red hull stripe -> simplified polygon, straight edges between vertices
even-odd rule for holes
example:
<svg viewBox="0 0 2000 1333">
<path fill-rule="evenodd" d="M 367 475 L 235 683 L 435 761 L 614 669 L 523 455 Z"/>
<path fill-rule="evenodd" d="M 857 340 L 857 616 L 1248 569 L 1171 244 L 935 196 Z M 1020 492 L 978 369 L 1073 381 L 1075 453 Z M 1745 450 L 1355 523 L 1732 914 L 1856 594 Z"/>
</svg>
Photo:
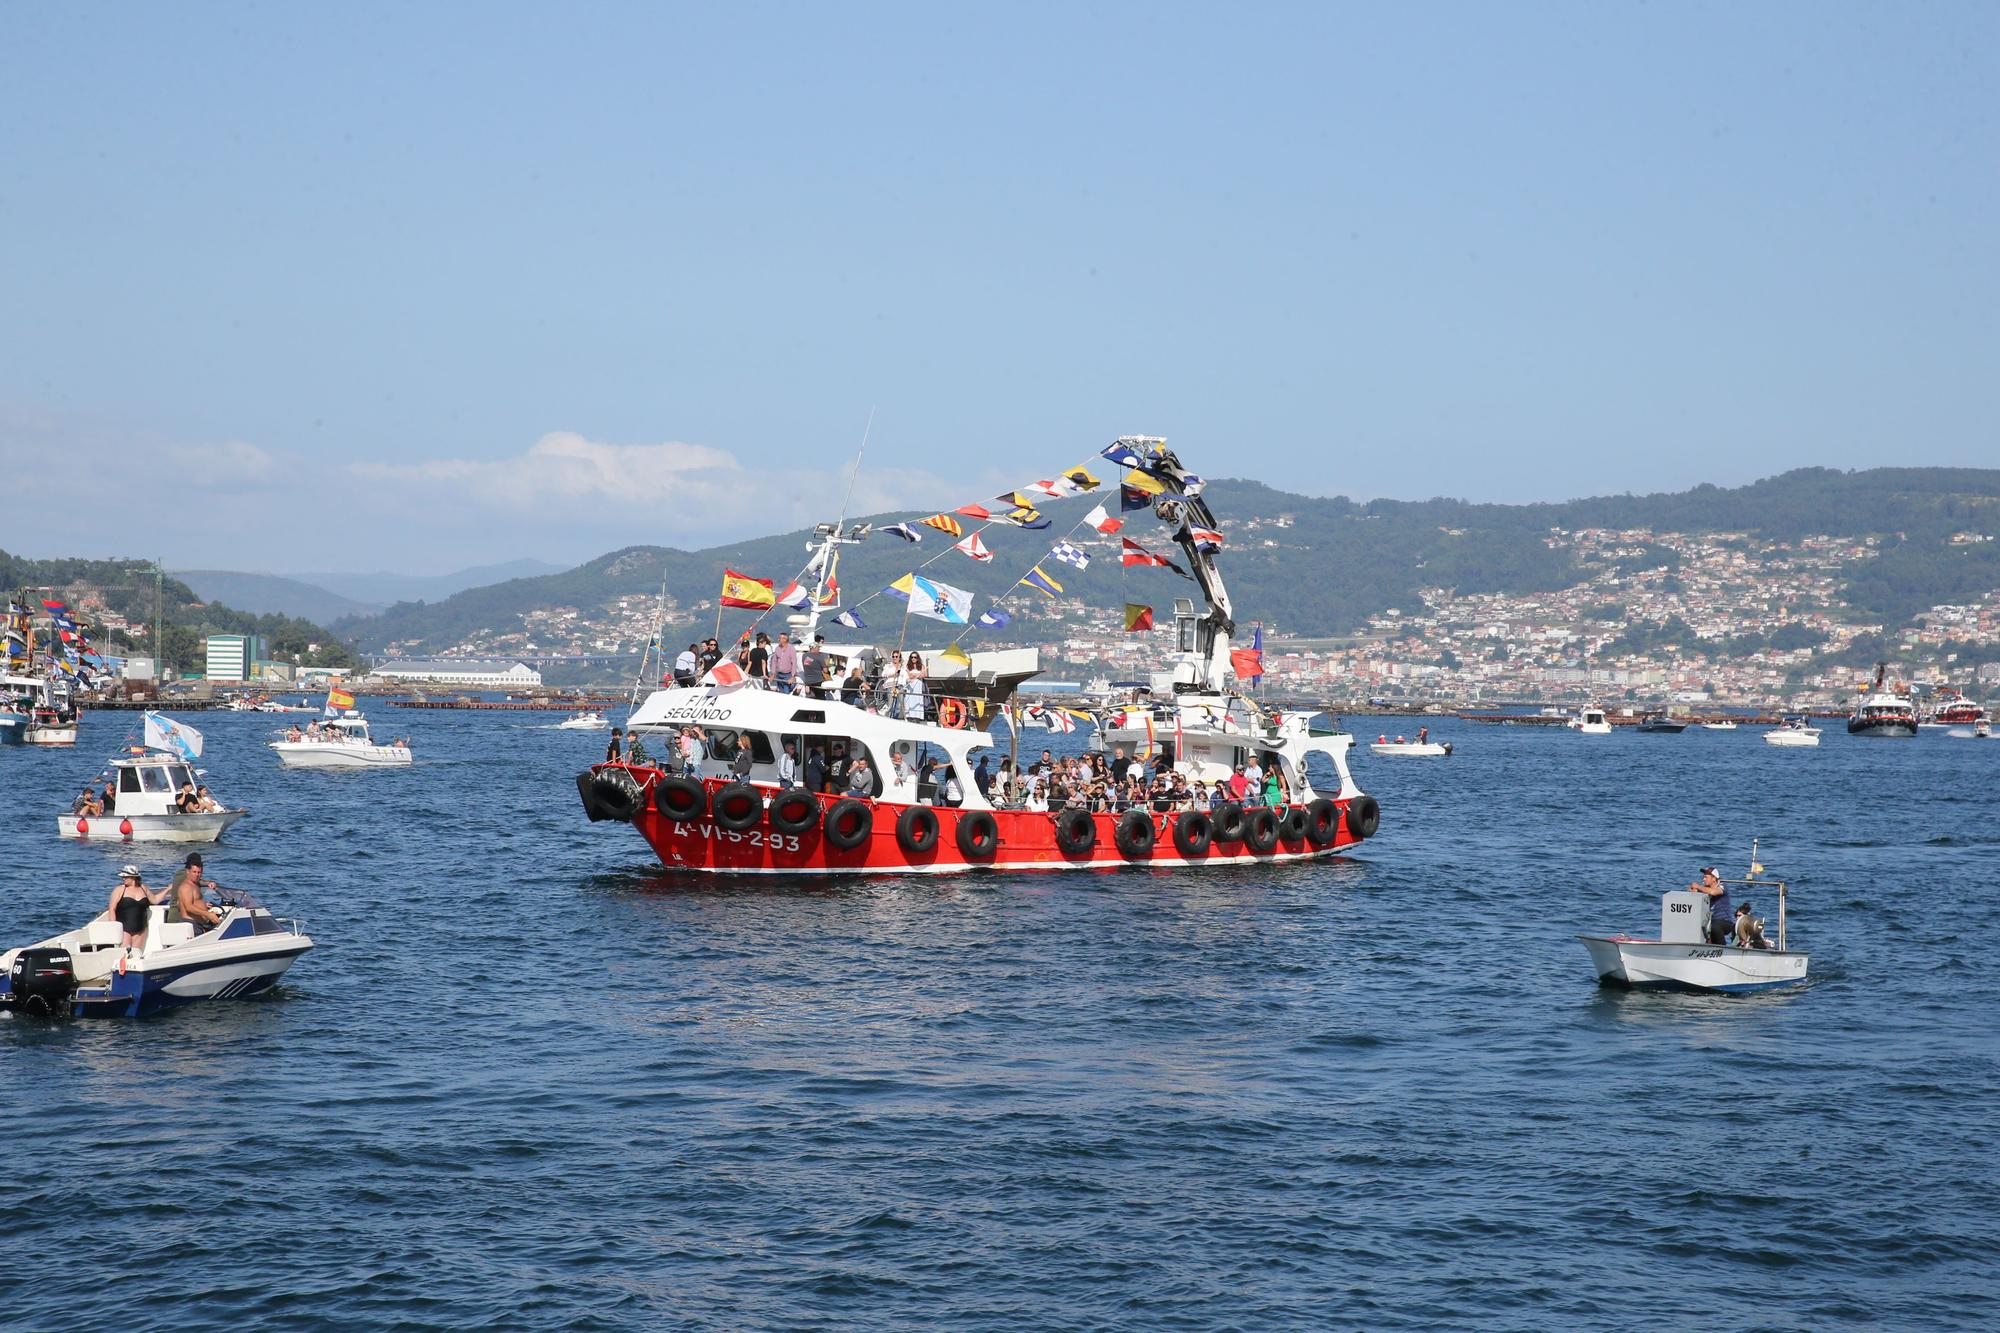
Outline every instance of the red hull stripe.
<svg viewBox="0 0 2000 1333">
<path fill-rule="evenodd" d="M 726 830 L 711 816 L 679 822 L 659 814 L 650 797 L 632 822 L 667 867 L 680 870 L 745 875 L 957 874 L 971 870 L 1049 871 L 1147 866 L 1163 869 L 1262 862 L 1299 862 L 1340 854 L 1361 844 L 1346 825 L 1346 802 L 1335 801 L 1340 813 L 1333 843 L 1318 847 L 1308 839 L 1280 840 L 1269 853 L 1254 853 L 1242 842 L 1215 844 L 1197 858 L 1182 857 L 1173 840 L 1174 813 L 1154 813 L 1155 839 L 1150 852 L 1129 858 L 1119 850 L 1114 833 L 1120 814 L 1095 813 L 1096 841 L 1090 852 L 1072 857 L 1056 844 L 1054 813 L 991 810 L 999 832 L 999 845 L 990 858 L 970 860 L 958 849 L 957 822 L 975 811 L 933 806 L 939 834 L 926 853 L 906 853 L 897 840 L 897 818 L 907 805 L 868 801 L 874 815 L 868 836 L 852 850 L 839 850 L 823 837 L 824 811 L 836 798 L 821 796 L 821 825 L 794 836 L 773 829 L 767 814 L 748 830 Z M 711 779 L 703 781 L 710 794 L 725 783 Z M 648 769 L 634 769 L 636 778 L 657 779 Z"/>
</svg>

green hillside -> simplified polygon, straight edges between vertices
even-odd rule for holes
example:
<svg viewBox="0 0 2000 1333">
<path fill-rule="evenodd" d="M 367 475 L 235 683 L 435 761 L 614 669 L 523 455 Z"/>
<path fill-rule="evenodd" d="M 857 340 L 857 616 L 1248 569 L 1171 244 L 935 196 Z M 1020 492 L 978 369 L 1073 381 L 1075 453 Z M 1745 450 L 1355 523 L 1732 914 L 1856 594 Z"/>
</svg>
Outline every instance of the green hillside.
<svg viewBox="0 0 2000 1333">
<path fill-rule="evenodd" d="M 156 656 L 147 641 L 156 606 L 156 577 L 151 563 L 138 560 L 49 559 L 31 560 L 0 551 L 0 588 L 13 592 L 51 588 L 77 611 L 97 647 L 117 655 Z M 313 665 L 356 667 L 360 663 L 349 648 L 329 629 L 309 621 L 273 614 L 259 615 L 204 601 L 180 579 L 169 576 L 157 582 L 166 664 L 177 670 L 200 671 L 204 660 L 203 638 L 211 633 L 257 634 L 274 657 Z M 143 636 L 100 630 L 100 616 L 83 609 L 86 597 L 99 598 L 108 612 L 149 628 Z"/>
<path fill-rule="evenodd" d="M 1931 604 L 1974 597 L 2000 586 L 2000 542 L 1948 545 L 1957 531 L 2000 532 L 2000 470 L 1882 469 L 1853 473 L 1807 468 L 1732 489 L 1705 485 L 1681 493 L 1612 496 L 1530 505 L 1473 504 L 1451 499 L 1358 502 L 1297 495 L 1255 481 L 1217 480 L 1205 492 L 1229 541 L 1222 563 L 1240 622 L 1260 620 L 1291 635 L 1345 634 L 1372 613 L 1417 603 L 1419 588 L 1442 586 L 1461 592 L 1546 592 L 1575 582 L 1579 571 L 1543 540 L 1550 528 L 1650 528 L 1657 532 L 1745 532 L 1780 541 L 1811 534 L 1884 536 L 1881 554 L 1853 568 L 1848 596 L 1857 614 L 1897 623 Z M 441 649 L 480 634 L 517 627 L 523 613 L 539 607 L 596 608 L 619 596 L 653 598 L 662 584 L 684 612 L 670 619 L 670 639 L 713 622 L 712 604 L 725 566 L 782 583 L 804 564 L 808 533 L 802 530 L 696 551 L 647 546 L 618 550 L 567 572 L 473 589 L 434 604 L 400 603 L 376 618 L 339 622 L 366 651 Z M 984 567 L 945 549 L 951 539 L 929 530 L 921 547 L 878 535 L 842 556 L 841 580 L 849 606 L 918 563 L 936 557 L 927 574 L 989 596 L 1004 590 L 1095 502 L 1081 498 L 1048 506 L 1055 526 L 1041 533 L 996 527 L 985 533 L 998 558 Z M 1165 570 L 1122 568 L 1113 541 L 1098 540 L 1089 570 L 1047 565 L 1065 585 L 1065 604 L 1094 606 L 1109 625 L 1126 599 L 1165 607 L 1193 587 Z M 862 613 L 871 626 L 900 622 L 900 603 L 880 598 Z M 1138 514 L 1127 532 L 1164 550 L 1151 515 Z M 1021 593 L 1007 604 L 1032 615 L 1052 609 L 1037 594 Z M 878 525 L 910 515 L 877 515 Z"/>
</svg>

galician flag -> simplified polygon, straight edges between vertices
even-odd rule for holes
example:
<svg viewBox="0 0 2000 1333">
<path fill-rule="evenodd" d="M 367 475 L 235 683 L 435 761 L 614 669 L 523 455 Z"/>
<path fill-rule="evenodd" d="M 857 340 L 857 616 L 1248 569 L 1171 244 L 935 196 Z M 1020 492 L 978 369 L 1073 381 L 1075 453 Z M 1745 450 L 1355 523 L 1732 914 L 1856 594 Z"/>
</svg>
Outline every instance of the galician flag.
<svg viewBox="0 0 2000 1333">
<path fill-rule="evenodd" d="M 911 613 L 952 624 L 964 625 L 969 623 L 973 592 L 913 574 L 907 577 L 909 585 L 905 590 Z"/>
<path fill-rule="evenodd" d="M 173 753 L 190 763 L 202 754 L 203 740 L 201 733 L 192 727 L 178 723 L 158 713 L 149 711 L 144 714 L 144 744 L 147 748 Z"/>
</svg>

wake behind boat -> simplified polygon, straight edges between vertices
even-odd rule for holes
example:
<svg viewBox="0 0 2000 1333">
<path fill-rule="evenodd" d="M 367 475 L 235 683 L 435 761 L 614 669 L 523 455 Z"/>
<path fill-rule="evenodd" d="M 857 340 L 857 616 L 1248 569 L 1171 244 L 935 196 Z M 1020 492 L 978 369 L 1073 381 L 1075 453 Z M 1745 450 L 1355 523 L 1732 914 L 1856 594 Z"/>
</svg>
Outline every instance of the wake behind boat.
<svg viewBox="0 0 2000 1333">
<path fill-rule="evenodd" d="M 1120 491 L 1122 507 L 1156 517 L 1184 557 L 1206 605 L 1174 601 L 1177 652 L 1138 699 L 1090 710 L 1022 704 L 1016 690 L 1040 671 L 1036 649 L 969 654 L 957 645 L 919 658 L 887 696 L 863 691 L 864 665 L 887 655 L 826 646 L 816 632 L 840 546 L 866 538 L 869 526 L 821 525 L 807 567 L 786 589 L 727 573 L 722 604 L 801 610 L 800 677 L 782 690 L 726 661 L 693 683 L 653 692 L 627 722 L 640 754 L 579 773 L 576 783 L 588 818 L 631 822 L 671 869 L 782 876 L 1229 864 L 1328 857 L 1375 834 L 1380 808 L 1354 782 L 1345 759 L 1353 737 L 1314 730 L 1311 713 L 1270 714 L 1233 683 L 1262 671 L 1259 650 L 1231 648 L 1235 622 L 1216 558 L 1223 541 L 1195 478 L 1158 439 L 1125 436 L 1102 454 L 1130 471 Z M 1013 510 L 976 503 L 917 522 L 961 537 L 959 514 L 984 525 L 953 549 L 990 561 L 981 533 L 998 525 L 1049 526 L 1024 499 L 1077 496 L 1100 484 L 1084 467 L 1002 498 Z M 1092 557 L 1072 541 L 1087 527 L 1108 536 L 1124 526 L 1099 504 L 977 620 L 985 628 L 1009 623 L 999 605 L 1023 587 L 1054 598 L 1063 588 L 1050 572 Z M 889 587 L 916 615 L 969 628 L 974 593 L 910 572 Z M 1065 732 L 1087 723 L 1097 730 L 1095 758 L 1019 767 L 1020 729 L 1031 722 Z M 1119 547 L 1126 566 L 1179 566 L 1125 535 Z M 1153 607 L 1127 604 L 1126 629 L 1150 629 Z M 1008 721 L 1009 753 L 984 729 Z M 853 608 L 837 617 L 848 628 L 863 627 Z M 896 524 L 904 541 L 920 541 L 911 524 Z M 642 757 L 650 744 L 669 752 L 659 759 Z"/>
</svg>

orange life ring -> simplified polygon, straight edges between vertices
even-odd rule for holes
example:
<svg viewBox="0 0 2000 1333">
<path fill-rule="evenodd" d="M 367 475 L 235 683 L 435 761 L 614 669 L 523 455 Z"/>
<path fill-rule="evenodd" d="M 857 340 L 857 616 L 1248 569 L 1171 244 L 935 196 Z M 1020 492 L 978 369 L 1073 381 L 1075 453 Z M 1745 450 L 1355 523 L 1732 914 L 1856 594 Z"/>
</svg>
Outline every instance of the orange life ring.
<svg viewBox="0 0 2000 1333">
<path fill-rule="evenodd" d="M 967 708 L 963 700 L 953 697 L 940 698 L 937 709 L 938 724 L 951 729 L 963 729 L 967 723 Z"/>
</svg>

